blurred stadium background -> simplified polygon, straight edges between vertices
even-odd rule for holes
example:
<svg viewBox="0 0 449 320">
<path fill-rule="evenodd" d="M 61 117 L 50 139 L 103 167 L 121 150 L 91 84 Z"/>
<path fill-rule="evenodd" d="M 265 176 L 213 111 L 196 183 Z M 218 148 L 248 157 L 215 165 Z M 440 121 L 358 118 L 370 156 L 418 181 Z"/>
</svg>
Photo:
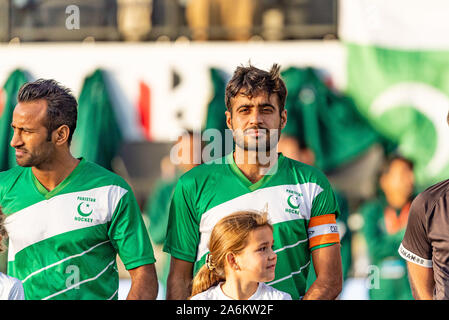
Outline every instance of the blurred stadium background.
<svg viewBox="0 0 449 320">
<path fill-rule="evenodd" d="M 79 121 L 72 151 L 121 174 L 132 186 L 143 212 L 157 184 L 166 175 L 173 175 L 173 166 L 165 161 L 173 143 L 184 130 L 200 131 L 209 128 L 221 129 L 224 107 L 224 85 L 236 66 L 250 62 L 260 68 L 269 68 L 273 62 L 280 63 L 289 91 L 287 106 L 290 124 L 289 132 L 314 152 L 316 165 L 326 173 L 334 187 L 346 197 L 348 204 L 347 228 L 352 232 L 351 261 L 341 299 L 368 299 L 366 283 L 371 264 L 362 231 L 364 220 L 358 209 L 362 204 L 377 196 L 379 171 L 388 155 L 399 153 L 413 161 L 417 192 L 449 176 L 449 149 L 445 144 L 449 134 L 446 116 L 449 109 L 449 76 L 448 3 L 442 0 L 418 1 L 358 0 L 72 0 L 0 0 L 0 171 L 15 165 L 14 153 L 9 146 L 11 116 L 17 90 L 25 81 L 40 78 L 53 78 L 70 88 L 79 99 Z M 120 271 L 122 299 L 129 288 L 129 277 L 123 267 Z M 0 258 L 0 271 L 5 271 L 6 254 Z M 156 243 L 161 262 L 165 259 Z M 151 219 L 144 213 L 148 225 Z M 163 265 L 157 271 L 163 275 Z"/>
</svg>

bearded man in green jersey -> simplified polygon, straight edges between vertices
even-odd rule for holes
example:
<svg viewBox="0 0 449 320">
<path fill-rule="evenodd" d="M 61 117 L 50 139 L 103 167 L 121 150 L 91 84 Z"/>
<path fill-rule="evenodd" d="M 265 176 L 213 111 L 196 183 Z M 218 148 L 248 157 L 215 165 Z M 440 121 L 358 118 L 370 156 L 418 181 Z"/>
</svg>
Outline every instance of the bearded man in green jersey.
<svg viewBox="0 0 449 320">
<path fill-rule="evenodd" d="M 153 250 L 136 200 L 129 185 L 120 177 L 105 169 L 82 158 L 74 158 L 70 152 L 70 143 L 76 127 L 77 113 L 77 102 L 69 90 L 59 85 L 56 81 L 40 79 L 22 86 L 18 94 L 18 103 L 14 111 L 11 125 L 14 132 L 10 145 L 15 148 L 18 167 L 0 173 L 0 203 L 6 216 L 5 225 L 9 233 L 8 274 L 21 280 L 24 287 L 26 299 L 118 299 L 118 273 L 116 263 L 117 252 L 131 274 L 132 283 L 127 299 L 154 299 L 157 294 L 157 280 L 155 272 Z"/>
<path fill-rule="evenodd" d="M 287 113 L 284 108 L 287 91 L 279 72 L 281 68 L 275 64 L 269 72 L 250 66 L 237 68 L 226 88 L 226 124 L 233 133 L 235 144 L 234 151 L 223 158 L 195 167 L 181 177 L 176 186 L 171 205 L 167 234 L 164 250 L 171 255 L 171 263 L 167 286 L 167 299 L 185 299 L 190 295 L 192 275 L 203 265 L 208 252 L 208 241 L 214 225 L 223 217 L 239 210 L 266 210 L 273 226 L 274 249 L 278 257 L 275 279 L 268 284 L 291 295 L 293 299 L 335 299 L 341 291 L 342 279 L 340 248 L 336 217 L 339 211 L 334 193 L 326 177 L 317 169 L 285 157 L 277 152 L 279 136 L 287 121 Z M 306 279 L 312 259 L 318 277 L 306 293 Z"/>
</svg>

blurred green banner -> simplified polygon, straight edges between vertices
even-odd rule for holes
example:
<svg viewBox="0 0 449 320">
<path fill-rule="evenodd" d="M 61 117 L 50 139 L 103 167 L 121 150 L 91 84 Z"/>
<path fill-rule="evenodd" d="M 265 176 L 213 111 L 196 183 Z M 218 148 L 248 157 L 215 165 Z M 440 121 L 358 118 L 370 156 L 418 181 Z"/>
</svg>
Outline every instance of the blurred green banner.
<svg viewBox="0 0 449 320">
<path fill-rule="evenodd" d="M 28 74 L 24 70 L 17 69 L 11 73 L 3 87 L 0 91 L 0 171 L 5 171 L 17 165 L 15 155 L 15 150 L 9 145 L 13 135 L 13 131 L 11 125 L 13 111 L 17 103 L 17 95 L 21 86 L 29 80 Z"/>
<path fill-rule="evenodd" d="M 84 82 L 78 102 L 78 116 L 77 127 L 74 134 L 71 149 L 74 155 L 78 157 L 83 157 L 104 167 L 111 170 L 111 162 L 117 153 L 122 141 L 122 135 L 111 100 L 108 86 L 105 80 L 105 75 L 103 71 L 98 69 L 86 78 Z"/>
</svg>

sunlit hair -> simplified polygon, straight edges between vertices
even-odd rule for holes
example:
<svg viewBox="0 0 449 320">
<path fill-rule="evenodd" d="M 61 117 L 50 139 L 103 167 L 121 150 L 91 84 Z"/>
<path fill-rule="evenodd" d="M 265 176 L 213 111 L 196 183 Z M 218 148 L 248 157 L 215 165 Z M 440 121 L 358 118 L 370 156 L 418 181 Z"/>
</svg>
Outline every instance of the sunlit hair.
<svg viewBox="0 0 449 320">
<path fill-rule="evenodd" d="M 227 84 L 225 91 L 225 100 L 226 108 L 231 112 L 231 100 L 239 94 L 242 94 L 248 97 L 253 97 L 265 91 L 269 96 L 273 94 L 277 94 L 280 102 L 279 110 L 280 114 L 284 110 L 287 93 L 287 89 L 285 84 L 280 75 L 280 65 L 274 63 L 269 71 L 265 71 L 257 68 L 250 64 L 246 67 L 242 66 L 237 67 L 231 79 Z"/>
<path fill-rule="evenodd" d="M 6 250 L 6 248 L 3 243 L 4 243 L 4 241 L 7 236 L 7 232 L 5 227 L 4 224 L 6 217 L 3 213 L 0 207 L 0 253 Z"/>
<path fill-rule="evenodd" d="M 250 233 L 255 230 L 262 227 L 268 227 L 273 230 L 272 226 L 268 221 L 267 212 L 245 211 L 239 211 L 222 218 L 214 227 L 211 234 L 209 245 L 209 254 L 206 260 L 206 264 L 202 266 L 194 278 L 192 286 L 192 296 L 207 290 L 211 287 L 226 279 L 225 272 L 225 267 L 226 255 L 229 253 L 239 254 L 247 246 Z"/>
</svg>

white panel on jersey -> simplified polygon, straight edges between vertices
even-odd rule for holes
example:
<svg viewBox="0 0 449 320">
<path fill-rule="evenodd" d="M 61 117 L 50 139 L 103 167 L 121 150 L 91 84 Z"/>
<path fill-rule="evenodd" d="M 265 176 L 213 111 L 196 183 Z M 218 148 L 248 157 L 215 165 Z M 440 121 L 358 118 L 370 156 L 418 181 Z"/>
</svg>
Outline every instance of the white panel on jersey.
<svg viewBox="0 0 449 320">
<path fill-rule="evenodd" d="M 200 225 L 200 230 L 201 237 L 198 249 L 197 260 L 200 260 L 202 256 L 208 252 L 209 240 L 212 230 L 216 223 L 224 217 L 237 211 L 248 210 L 255 210 L 262 211 L 267 209 L 270 223 L 272 224 L 301 219 L 310 220 L 312 204 L 314 200 L 323 190 L 318 184 L 308 182 L 308 183 L 292 185 L 282 185 L 258 189 L 223 203 L 207 211 L 202 215 Z"/>
<path fill-rule="evenodd" d="M 63 233 L 88 227 L 103 224 L 111 221 L 113 213 L 120 199 L 129 191 L 121 187 L 112 185 L 82 191 L 59 195 L 37 203 L 21 210 L 7 217 L 5 221 L 5 226 L 9 236 L 9 240 L 8 261 L 13 261 L 17 253 L 23 249 L 38 242 L 55 236 Z"/>
<path fill-rule="evenodd" d="M 329 224 L 319 225 L 314 227 L 308 228 L 308 235 L 309 239 L 313 237 L 329 234 L 339 234 L 338 227 L 339 226 L 335 223 L 336 224 Z"/>
</svg>

